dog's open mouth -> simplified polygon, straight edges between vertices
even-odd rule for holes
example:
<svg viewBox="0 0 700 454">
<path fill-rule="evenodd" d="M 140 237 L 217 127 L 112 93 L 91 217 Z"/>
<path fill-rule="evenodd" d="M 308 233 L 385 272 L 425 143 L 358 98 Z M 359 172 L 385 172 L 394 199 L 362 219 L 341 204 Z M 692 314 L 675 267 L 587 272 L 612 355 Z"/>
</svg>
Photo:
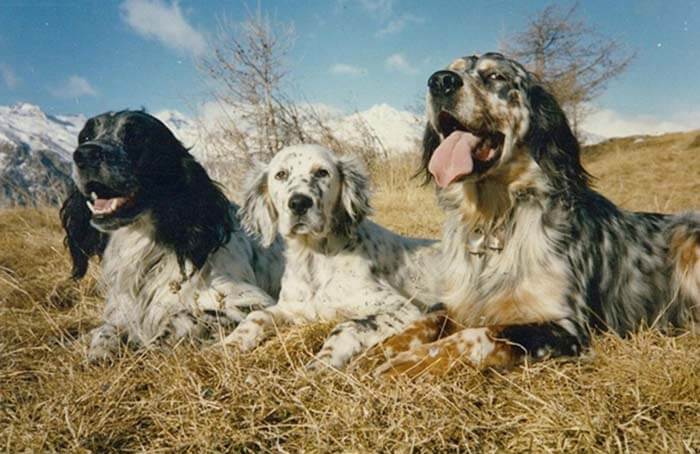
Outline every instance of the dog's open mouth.
<svg viewBox="0 0 700 454">
<path fill-rule="evenodd" d="M 103 218 L 115 216 L 134 206 L 136 193 L 125 194 L 121 194 L 101 183 L 95 182 L 89 182 L 86 186 L 86 190 L 89 195 L 89 200 L 87 200 L 87 205 L 91 212 L 94 218 Z"/>
<path fill-rule="evenodd" d="M 291 233 L 297 235 L 307 234 L 311 232 L 311 228 L 305 223 L 303 222 L 295 222 L 297 223 L 293 224 L 290 230 Z"/>
<path fill-rule="evenodd" d="M 297 222 L 297 223 L 293 225 L 291 230 L 293 234 L 308 233 L 309 231 L 309 226 L 308 226 L 302 222 Z"/>
<path fill-rule="evenodd" d="M 428 169 L 435 178 L 438 185 L 444 188 L 453 182 L 474 174 L 482 174 L 498 161 L 502 153 L 505 136 L 499 132 L 494 132 L 470 130 L 461 123 L 450 113 L 443 111 L 438 115 L 438 127 L 444 139 L 436 150 L 431 158 Z"/>
</svg>

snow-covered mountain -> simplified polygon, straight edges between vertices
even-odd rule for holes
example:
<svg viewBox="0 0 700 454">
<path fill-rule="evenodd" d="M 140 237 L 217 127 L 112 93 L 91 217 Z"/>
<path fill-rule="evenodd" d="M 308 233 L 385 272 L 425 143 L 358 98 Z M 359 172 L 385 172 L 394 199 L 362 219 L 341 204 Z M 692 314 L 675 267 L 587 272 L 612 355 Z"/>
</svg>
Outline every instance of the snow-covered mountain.
<svg viewBox="0 0 700 454">
<path fill-rule="evenodd" d="M 69 159 L 76 142 L 77 135 L 86 120 L 83 115 L 54 116 L 47 115 L 37 106 L 26 103 L 19 103 L 12 106 L 0 106 L 0 207 L 15 204 L 30 204 L 36 202 L 57 203 L 68 187 L 70 178 L 70 170 Z"/>
<path fill-rule="evenodd" d="M 153 114 L 170 128 L 178 139 L 187 147 L 196 147 L 199 143 L 201 134 L 203 135 L 197 121 L 176 110 L 162 110 Z"/>
<path fill-rule="evenodd" d="M 0 106 L 0 207 L 15 204 L 25 205 L 37 202 L 58 203 L 70 185 L 70 161 L 72 153 L 77 144 L 77 136 L 87 119 L 85 115 L 48 115 L 35 105 L 27 103 L 18 103 L 11 106 Z M 176 111 L 165 110 L 154 114 L 170 127 L 178 138 L 189 146 L 195 145 L 199 138 L 198 129 L 195 121 Z"/>
<path fill-rule="evenodd" d="M 354 134 L 358 133 L 358 123 L 370 129 L 370 133 L 377 137 L 385 149 L 391 152 L 405 153 L 416 150 L 423 132 L 423 118 L 407 111 L 398 110 L 386 104 L 378 104 L 364 111 L 355 113 L 341 118 L 339 128 L 339 137 L 352 140 Z"/>
<path fill-rule="evenodd" d="M 578 138 L 581 144 L 585 146 L 590 145 L 594 145 L 609 139 L 607 137 L 586 131 L 581 131 Z"/>
<path fill-rule="evenodd" d="M 27 103 L 18 103 L 12 106 L 0 106 L 0 143 L 13 144 L 17 145 L 23 143 L 33 150 L 49 150 L 60 154 L 65 160 L 69 159 L 77 140 L 77 135 L 86 120 L 85 115 L 76 115 L 56 116 L 46 115 L 38 106 Z"/>
<path fill-rule="evenodd" d="M 39 106 L 27 103 L 18 103 L 12 106 L 0 106 L 0 143 L 17 145 L 23 143 L 33 150 L 48 150 L 59 154 L 61 158 L 68 161 L 77 144 L 77 136 L 87 119 L 85 115 L 60 115 L 54 116 L 45 114 Z M 191 146 L 197 141 L 199 136 L 196 122 L 176 110 L 164 110 L 153 114 L 171 128 L 179 139 Z"/>
<path fill-rule="evenodd" d="M 316 118 L 320 118 L 337 139 L 355 144 L 371 142 L 376 144 L 375 140 L 366 141 L 360 136 L 369 134 L 380 141 L 382 146 L 388 153 L 400 153 L 414 151 L 423 131 L 421 118 L 409 112 L 398 110 L 386 104 L 375 105 L 364 111 L 347 114 L 324 104 L 303 104 L 298 106 L 299 119 L 305 130 L 313 135 L 318 132 Z M 233 125 L 238 130 L 251 137 L 256 134 L 255 128 L 246 121 L 245 109 L 240 109 L 214 102 L 201 105 L 199 118 L 191 119 L 176 111 L 163 111 L 154 114 L 172 128 L 185 145 L 193 147 L 193 153 L 201 159 L 206 159 L 207 155 L 212 152 L 211 146 L 220 147 L 228 137 L 226 129 Z"/>
<path fill-rule="evenodd" d="M 77 135 L 87 119 L 85 115 L 48 115 L 38 106 L 27 103 L 18 103 L 11 106 L 0 106 L 0 207 L 12 203 L 30 203 L 37 200 L 48 200 L 54 202 L 60 199 L 60 193 L 70 185 L 70 157 L 77 144 Z M 357 141 L 359 135 L 370 134 L 378 138 L 384 149 L 390 152 L 406 152 L 414 150 L 422 132 L 419 118 L 411 113 L 395 109 L 385 104 L 379 104 L 365 111 L 346 115 L 338 113 L 328 120 L 339 140 Z M 191 118 L 175 110 L 163 110 L 153 113 L 170 128 L 177 137 L 201 159 L 206 160 L 208 155 L 207 144 L 227 139 L 214 136 L 221 133 L 221 118 L 216 120 L 204 115 L 200 118 Z M 230 111 L 227 117 L 228 121 L 232 120 Z"/>
<path fill-rule="evenodd" d="M 0 142 L 0 158 L 2 162 L 0 166 L 0 208 L 8 206 L 19 205 L 47 204 L 54 205 L 60 203 L 70 186 L 70 165 L 59 153 L 45 149 L 31 149 L 26 143 L 14 144 L 7 142 Z"/>
<path fill-rule="evenodd" d="M 0 106 L 0 207 L 9 203 L 26 203 L 32 200 L 56 200 L 61 188 L 67 188 L 70 183 L 70 157 L 77 143 L 77 135 L 87 119 L 85 115 L 48 115 L 35 105 L 27 103 L 18 103 L 11 106 Z M 416 150 L 423 131 L 423 119 L 419 115 L 396 109 L 386 104 L 378 104 L 364 111 L 346 114 L 324 105 L 301 107 L 311 109 L 322 116 L 336 138 L 353 144 L 380 143 L 382 148 L 389 153 L 412 152 Z M 221 162 L 220 148 L 227 149 L 234 146 L 224 128 L 233 122 L 245 131 L 245 122 L 237 109 L 217 107 L 214 102 L 201 107 L 199 117 L 193 118 L 175 110 L 164 110 L 154 113 L 201 160 L 216 159 L 217 167 Z M 584 132 L 582 141 L 586 144 L 597 143 L 606 138 Z"/>
</svg>

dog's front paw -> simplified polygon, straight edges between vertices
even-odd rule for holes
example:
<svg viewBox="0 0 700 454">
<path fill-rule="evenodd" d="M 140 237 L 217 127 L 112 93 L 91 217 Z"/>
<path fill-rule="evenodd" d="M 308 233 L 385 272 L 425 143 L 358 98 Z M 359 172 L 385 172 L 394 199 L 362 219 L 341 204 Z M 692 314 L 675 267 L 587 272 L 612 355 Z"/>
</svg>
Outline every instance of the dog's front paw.
<svg viewBox="0 0 700 454">
<path fill-rule="evenodd" d="M 109 362 L 118 354 L 120 346 L 120 338 L 115 328 L 110 325 L 103 325 L 91 331 L 91 338 L 87 353 L 87 360 L 91 363 L 96 363 Z"/>
<path fill-rule="evenodd" d="M 94 337 L 87 351 L 87 359 L 89 363 L 93 364 L 111 362 L 119 352 L 119 347 L 118 342 L 106 341 L 100 339 L 96 340 Z"/>
<path fill-rule="evenodd" d="M 87 359 L 90 364 L 99 364 L 112 362 L 115 356 L 116 356 L 116 352 L 102 345 L 94 346 L 91 345 L 88 350 L 87 355 Z"/>
<path fill-rule="evenodd" d="M 256 337 L 251 335 L 249 331 L 245 329 L 238 329 L 238 328 L 224 338 L 218 345 L 222 347 L 229 347 L 243 353 L 251 351 L 256 348 L 259 342 L 257 341 Z"/>
<path fill-rule="evenodd" d="M 310 361 L 304 366 L 304 370 L 308 373 L 313 374 L 317 374 L 329 371 L 338 368 L 331 363 L 329 356 L 321 356 L 317 355 Z"/>
</svg>

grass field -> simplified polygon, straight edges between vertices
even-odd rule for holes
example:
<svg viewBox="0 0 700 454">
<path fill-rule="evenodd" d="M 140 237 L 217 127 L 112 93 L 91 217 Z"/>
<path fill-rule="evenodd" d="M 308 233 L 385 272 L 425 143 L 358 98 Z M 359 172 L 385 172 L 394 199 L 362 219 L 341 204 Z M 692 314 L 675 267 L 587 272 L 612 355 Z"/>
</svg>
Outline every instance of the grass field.
<svg viewBox="0 0 700 454">
<path fill-rule="evenodd" d="M 74 341 L 98 323 L 102 302 L 95 289 L 96 266 L 79 286 L 65 280 L 70 267 L 54 209 L 0 211 L 0 450 L 9 451 L 219 451 L 356 452 L 379 451 L 473 451 L 700 452 L 700 336 L 688 334 L 670 338 L 648 330 L 624 340 L 612 335 L 597 335 L 589 355 L 573 361 L 551 361 L 525 366 L 506 374 L 458 367 L 444 379 L 390 382 L 373 379 L 362 367 L 315 376 L 307 375 L 301 367 L 321 344 L 329 324 L 290 329 L 251 354 L 236 355 L 217 350 L 197 351 L 185 345 L 172 351 L 128 352 L 109 367 L 85 364 L 83 345 Z M 700 208 L 700 132 L 648 138 L 627 138 L 608 142 L 586 151 L 586 166 L 598 178 L 597 187 L 616 202 L 630 209 L 669 211 Z M 374 172 L 378 187 L 374 198 L 375 220 L 402 233 L 438 237 L 442 218 L 430 189 L 417 187 L 418 181 L 408 179 L 413 163 L 391 163 Z"/>
</svg>

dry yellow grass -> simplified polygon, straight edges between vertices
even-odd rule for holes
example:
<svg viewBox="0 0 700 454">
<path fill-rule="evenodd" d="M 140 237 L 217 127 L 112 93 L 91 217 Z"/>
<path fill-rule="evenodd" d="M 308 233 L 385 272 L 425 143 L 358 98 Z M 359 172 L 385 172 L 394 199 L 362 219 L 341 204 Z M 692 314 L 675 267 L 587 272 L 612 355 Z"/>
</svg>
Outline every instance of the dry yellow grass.
<svg viewBox="0 0 700 454">
<path fill-rule="evenodd" d="M 101 301 L 94 288 L 94 272 L 78 286 L 65 281 L 69 268 L 54 210 L 15 210 L 0 211 L 0 449 L 7 451 L 103 451 L 107 450 L 248 451 L 447 451 L 533 451 L 649 452 L 654 451 L 693 452 L 700 450 L 700 339 L 690 334 L 670 338 L 648 330 L 624 340 L 611 335 L 597 336 L 589 357 L 566 362 L 552 361 L 526 366 L 507 374 L 477 372 L 465 366 L 441 380 L 382 382 L 367 375 L 361 368 L 309 377 L 301 368 L 329 330 L 328 324 L 288 330 L 254 353 L 239 356 L 220 351 L 198 351 L 186 345 L 171 351 L 127 352 L 110 367 L 86 365 L 82 344 L 73 341 L 98 323 Z M 588 168 L 600 178 L 597 185 L 617 202 L 631 208 L 667 211 L 699 207 L 700 143 L 695 133 L 648 139 L 637 144 L 630 138 L 597 147 L 587 155 Z M 438 237 L 440 215 L 430 189 L 416 189 L 417 181 L 406 179 L 414 164 L 402 162 L 376 168 L 375 219 L 403 233 Z"/>
<path fill-rule="evenodd" d="M 669 134 L 655 137 L 636 137 L 617 139 L 589 148 L 584 159 L 587 169 L 598 179 L 597 186 L 599 190 L 618 204 L 628 209 L 665 212 L 672 212 L 688 209 L 700 209 L 700 130 L 694 132 Z"/>
</svg>

